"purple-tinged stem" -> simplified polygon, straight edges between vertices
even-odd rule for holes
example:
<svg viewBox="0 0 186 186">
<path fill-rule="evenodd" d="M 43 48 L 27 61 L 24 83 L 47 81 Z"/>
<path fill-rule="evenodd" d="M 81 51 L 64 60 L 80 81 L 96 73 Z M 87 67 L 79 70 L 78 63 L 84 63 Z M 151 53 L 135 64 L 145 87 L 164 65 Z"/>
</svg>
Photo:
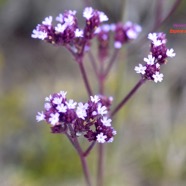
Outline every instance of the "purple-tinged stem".
<svg viewBox="0 0 186 186">
<path fill-rule="evenodd" d="M 111 117 L 113 117 L 125 104 L 134 94 L 139 88 L 139 87 L 147 80 L 142 78 L 133 88 L 127 95 L 116 107 L 111 113 Z"/>
<path fill-rule="evenodd" d="M 97 186 L 103 186 L 103 175 L 104 177 L 103 172 L 104 168 L 103 170 L 104 164 L 104 148 L 103 144 L 98 144 L 98 162 L 97 177 Z"/>
<path fill-rule="evenodd" d="M 97 164 L 98 162 L 97 167 L 97 186 L 103 186 L 103 179 L 104 173 L 103 175 L 104 167 L 104 148 L 103 144 L 98 144 L 98 159 Z M 104 62 L 100 61 L 100 65 L 99 80 L 99 92 L 102 96 L 104 93 L 104 85 L 106 75 L 105 77 L 104 73 L 103 68 L 103 63 Z"/>
<path fill-rule="evenodd" d="M 84 68 L 83 62 L 82 61 L 78 62 L 80 69 L 83 79 L 87 92 L 90 97 L 92 94 L 92 90 L 91 90 L 89 82 L 87 76 L 86 72 Z"/>
<path fill-rule="evenodd" d="M 98 75 L 99 85 L 99 94 L 103 95 L 104 91 L 104 83 L 105 79 L 104 70 L 103 63 L 101 60 L 100 65 L 100 70 Z"/>
<path fill-rule="evenodd" d="M 155 22 L 155 26 L 160 24 L 162 20 L 162 10 L 163 6 L 162 8 L 163 0 L 157 0 L 156 3 L 156 14 L 155 18 L 156 18 Z"/>
<path fill-rule="evenodd" d="M 183 0 L 175 0 L 175 1 L 172 7 L 166 17 L 162 20 L 156 25 L 154 27 L 151 32 L 152 32 L 158 28 L 162 23 L 163 25 L 163 21 L 164 23 L 167 19 L 171 18 L 170 17 L 175 11 L 181 2 Z"/>
<path fill-rule="evenodd" d="M 119 50 L 120 49 L 115 49 L 113 54 L 110 60 L 106 69 L 105 68 L 104 76 L 106 77 L 110 71 L 115 61 L 117 56 L 118 56 Z"/>
<path fill-rule="evenodd" d="M 96 143 L 96 141 L 93 141 L 87 149 L 83 154 L 84 157 L 86 157 L 90 152 L 93 148 Z"/>
<path fill-rule="evenodd" d="M 97 77 L 98 75 L 97 65 L 94 57 L 92 53 L 91 52 L 90 50 L 88 53 L 88 54 L 90 61 L 92 65 L 94 71 L 96 75 Z"/>
<path fill-rule="evenodd" d="M 76 136 L 73 130 L 71 125 L 68 125 L 69 129 L 71 135 L 68 134 L 68 132 L 65 133 L 68 138 L 74 147 L 76 149 L 81 161 L 83 171 L 86 183 L 87 186 L 91 186 L 90 177 L 90 176 L 87 164 L 86 159 L 84 156 L 83 150 L 82 149 Z"/>
<path fill-rule="evenodd" d="M 66 132 L 65 133 L 66 135 L 69 140 L 75 149 L 77 150 L 73 140 L 72 139 L 70 135 Z"/>
<path fill-rule="evenodd" d="M 80 157 L 80 158 L 83 170 L 85 179 L 86 180 L 87 186 L 91 186 L 90 178 L 88 169 L 87 164 L 85 157 L 84 158 L 82 154 Z"/>
<path fill-rule="evenodd" d="M 79 144 L 77 137 L 74 138 L 74 143 L 76 147 L 78 153 L 81 161 L 83 171 L 86 183 L 87 186 L 91 186 L 90 177 L 89 171 L 88 168 L 86 159 L 83 155 L 83 153 L 82 149 Z"/>
</svg>

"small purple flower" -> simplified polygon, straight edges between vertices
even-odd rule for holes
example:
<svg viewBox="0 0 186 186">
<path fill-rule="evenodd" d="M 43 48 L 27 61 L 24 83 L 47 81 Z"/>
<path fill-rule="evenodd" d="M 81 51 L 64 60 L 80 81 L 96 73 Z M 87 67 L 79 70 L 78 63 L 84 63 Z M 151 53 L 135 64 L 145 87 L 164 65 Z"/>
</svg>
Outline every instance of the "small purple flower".
<svg viewBox="0 0 186 186">
<path fill-rule="evenodd" d="M 163 74 L 160 74 L 157 70 L 154 75 L 153 73 L 153 76 L 152 76 L 154 80 L 155 83 L 160 82 L 163 80 Z"/>
<path fill-rule="evenodd" d="M 59 122 L 59 113 L 54 113 L 56 114 L 51 113 L 50 116 L 49 120 L 50 124 L 54 126 L 55 125 Z"/>
<path fill-rule="evenodd" d="M 77 104 L 78 103 L 73 100 L 71 98 L 68 102 L 66 101 L 67 108 L 70 109 L 75 109 Z"/>
<path fill-rule="evenodd" d="M 43 20 L 45 21 L 42 21 L 43 26 L 44 25 L 51 26 L 52 24 L 53 17 L 51 16 L 47 17 Z"/>
<path fill-rule="evenodd" d="M 44 40 L 46 37 L 47 39 L 47 32 L 45 31 L 40 31 L 37 27 L 35 30 L 34 28 L 32 35 L 31 36 L 32 38 Z"/>
<path fill-rule="evenodd" d="M 108 21 L 109 20 L 105 13 L 103 12 L 99 12 L 100 23 L 101 22 Z"/>
<path fill-rule="evenodd" d="M 38 112 L 38 115 L 37 113 L 36 118 L 37 122 L 39 122 L 43 120 L 45 120 L 45 116 L 43 112 L 42 110 L 42 112 Z"/>
<path fill-rule="evenodd" d="M 134 70 L 137 71 L 135 72 L 143 75 L 145 74 L 145 71 L 147 67 L 142 65 L 143 64 L 139 64 L 139 66 L 136 66 Z"/>
<path fill-rule="evenodd" d="M 76 112 L 76 113 L 79 119 L 80 118 L 84 120 L 87 115 L 86 108 L 87 110 L 88 105 L 86 104 L 87 105 L 82 105 L 84 104 L 80 102 L 79 104 L 78 102 L 78 106 Z"/>
<path fill-rule="evenodd" d="M 151 56 L 153 55 L 148 55 L 148 58 L 144 58 L 144 61 L 149 65 L 153 65 L 155 62 L 155 57 Z"/>
<path fill-rule="evenodd" d="M 83 37 L 83 30 L 81 30 L 77 28 L 75 31 L 75 37 Z"/>
<path fill-rule="evenodd" d="M 92 7 L 86 7 L 83 12 L 83 17 L 89 20 L 93 15 L 94 10 L 93 9 Z"/>
<path fill-rule="evenodd" d="M 56 108 L 59 112 L 64 113 L 67 111 L 67 106 L 66 106 L 62 103 L 63 104 L 59 104 Z"/>
<path fill-rule="evenodd" d="M 95 95 L 96 96 L 90 96 L 92 102 L 97 103 L 99 100 L 100 102 L 100 100 L 99 96 Z"/>
<path fill-rule="evenodd" d="M 61 23 L 63 23 L 64 19 L 63 21 L 63 14 L 60 13 L 56 18 L 56 22 L 57 21 Z"/>
<path fill-rule="evenodd" d="M 101 133 L 96 136 L 98 143 L 105 143 L 106 141 L 107 136 L 102 133 Z"/>
<path fill-rule="evenodd" d="M 97 110 L 97 114 L 99 114 L 103 116 L 104 115 L 108 113 L 106 112 L 108 112 L 106 107 L 104 106 L 101 105 L 103 104 L 98 104 Z"/>
<path fill-rule="evenodd" d="M 64 98 L 61 97 L 54 97 L 53 101 L 51 102 L 54 104 L 58 105 L 62 103 L 62 99 Z"/>
<path fill-rule="evenodd" d="M 166 53 L 167 57 L 172 57 L 170 58 L 175 57 L 176 54 L 174 53 L 174 49 L 170 48 L 172 49 L 167 49 Z"/>
<path fill-rule="evenodd" d="M 111 126 L 111 124 L 112 120 L 107 118 L 105 115 L 102 120 L 101 118 L 101 123 L 102 121 L 103 125 L 107 126 Z"/>
<path fill-rule="evenodd" d="M 56 28 L 55 26 L 55 31 L 59 33 L 64 33 L 64 32 L 67 27 L 67 25 L 65 24 L 61 25 L 63 24 L 57 24 Z"/>
</svg>

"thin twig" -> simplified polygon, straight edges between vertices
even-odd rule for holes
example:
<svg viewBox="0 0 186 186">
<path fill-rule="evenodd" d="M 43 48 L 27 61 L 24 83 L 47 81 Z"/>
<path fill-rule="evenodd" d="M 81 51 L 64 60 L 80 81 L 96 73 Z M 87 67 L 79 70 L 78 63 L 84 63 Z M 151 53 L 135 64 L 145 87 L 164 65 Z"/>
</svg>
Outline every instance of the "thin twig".
<svg viewBox="0 0 186 186">
<path fill-rule="evenodd" d="M 104 168 L 103 170 L 104 164 L 104 148 L 103 144 L 98 144 L 98 162 L 97 177 L 97 186 L 103 186 L 103 172 Z"/>
<path fill-rule="evenodd" d="M 86 182 L 87 186 L 91 186 L 92 185 L 90 181 L 90 176 L 86 160 L 84 156 L 83 157 L 83 153 L 82 148 L 81 148 L 79 143 L 77 137 L 74 138 L 74 142 L 76 146 L 76 148 L 77 150 L 81 161 L 82 167 L 84 174 L 84 175 Z"/>
<path fill-rule="evenodd" d="M 106 77 L 110 71 L 115 61 L 117 56 L 118 56 L 119 49 L 115 49 L 111 58 L 106 69 L 104 73 L 105 78 Z"/>
<path fill-rule="evenodd" d="M 96 61 L 91 51 L 89 51 L 88 54 L 89 58 L 91 63 L 96 76 L 98 76 L 98 73 Z"/>
<path fill-rule="evenodd" d="M 86 72 L 84 68 L 83 62 L 81 61 L 79 62 L 78 62 L 80 69 L 83 79 L 87 92 L 90 97 L 92 95 L 92 91 L 88 80 Z"/>
<path fill-rule="evenodd" d="M 151 32 L 153 32 L 155 30 L 169 18 L 170 18 L 170 17 L 175 11 L 181 2 L 183 0 L 175 0 L 175 1 L 172 7 L 167 15 L 168 16 L 163 17 L 165 18 L 163 19 L 156 25 L 154 27 Z"/>
<path fill-rule="evenodd" d="M 65 132 L 66 135 L 69 140 L 75 149 L 77 150 L 73 140 L 72 141 L 72 137 L 67 133 L 69 132 Z"/>
<path fill-rule="evenodd" d="M 93 148 L 96 143 L 96 141 L 93 141 L 87 149 L 83 154 L 84 157 L 86 157 L 90 152 Z"/>
<path fill-rule="evenodd" d="M 133 88 L 127 95 L 125 98 L 124 96 L 124 98 L 116 107 L 112 112 L 111 115 L 112 118 L 125 104 L 134 94 L 138 89 L 146 80 L 147 79 L 140 79 L 140 80 Z"/>
<path fill-rule="evenodd" d="M 162 9 L 163 7 L 162 6 L 163 0 L 157 0 L 156 3 L 156 12 L 155 19 L 156 17 L 154 26 L 155 28 L 155 26 L 160 24 L 162 20 Z"/>
</svg>

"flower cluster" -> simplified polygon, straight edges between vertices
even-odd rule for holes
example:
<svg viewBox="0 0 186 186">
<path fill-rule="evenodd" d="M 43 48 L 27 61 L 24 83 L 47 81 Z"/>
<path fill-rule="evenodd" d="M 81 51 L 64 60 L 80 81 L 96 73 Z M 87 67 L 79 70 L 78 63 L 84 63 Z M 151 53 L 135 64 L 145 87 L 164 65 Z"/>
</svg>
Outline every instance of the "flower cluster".
<svg viewBox="0 0 186 186">
<path fill-rule="evenodd" d="M 108 112 L 111 106 L 112 98 L 108 98 L 103 96 L 90 96 L 90 100 L 85 103 L 80 102 L 78 103 L 71 99 L 69 101 L 66 97 L 66 92 L 62 91 L 56 93 L 45 98 L 46 102 L 44 106 L 45 110 L 40 112 L 36 115 L 36 119 L 38 122 L 44 120 L 51 126 L 52 133 L 68 133 L 72 138 L 82 135 L 90 141 L 96 141 L 99 143 L 112 142 L 113 138 L 116 133 L 114 129 L 111 124 L 112 120 L 108 116 Z"/>
<path fill-rule="evenodd" d="M 166 64 L 167 60 L 166 61 L 167 57 L 175 57 L 176 54 L 175 54 L 173 49 L 167 49 L 166 44 L 167 40 L 166 39 L 166 35 L 163 33 L 149 33 L 147 38 L 151 40 L 150 53 L 148 56 L 148 58 L 144 58 L 144 61 L 147 63 L 143 66 L 142 64 L 139 64 L 139 66 L 136 66 L 134 70 L 138 73 L 142 75 L 143 78 L 149 80 L 153 80 L 155 83 L 160 82 L 163 80 L 163 75 L 164 74 L 160 73 L 160 69 L 161 65 Z"/>
<path fill-rule="evenodd" d="M 137 38 L 139 34 L 142 30 L 141 26 L 140 26 L 129 21 L 127 22 L 123 25 L 124 24 L 119 23 L 113 26 L 113 30 L 115 34 L 114 43 L 114 47 L 117 48 L 121 48 L 123 44 L 129 42 L 127 41 L 133 40 Z"/>
<path fill-rule="evenodd" d="M 79 29 L 76 15 L 76 11 L 65 11 L 64 14 L 60 14 L 56 17 L 56 21 L 59 23 L 55 26 L 53 26 L 52 21 L 53 23 L 53 18 L 52 16 L 46 17 L 42 23 L 37 25 L 36 29 L 33 30 L 31 37 L 34 38 L 44 40 L 50 43 L 58 45 L 64 45 L 68 47 L 68 45 L 73 48 L 73 53 L 77 52 L 82 53 L 85 46 L 88 41 L 88 40 L 92 39 L 95 34 L 95 30 L 99 27 L 101 23 L 108 20 L 108 18 L 103 12 L 95 10 L 90 7 L 86 7 L 83 12 L 83 16 L 86 20 L 86 23 L 84 29 Z M 81 48 L 81 51 L 78 51 L 79 48 Z"/>
<path fill-rule="evenodd" d="M 76 15 L 76 11 L 66 11 L 62 14 L 60 14 L 56 17 L 56 21 L 58 22 L 56 26 L 53 25 L 53 17 L 51 16 L 45 18 L 42 23 L 37 25 L 37 26 L 33 31 L 31 37 L 36 39 L 40 39 L 56 45 L 61 45 L 66 47 L 75 55 L 83 55 L 83 52 L 89 50 L 90 46 L 90 40 L 96 36 L 97 36 L 98 40 L 99 53 L 98 55 L 101 60 L 105 59 L 108 55 L 109 43 L 109 35 L 112 31 L 114 34 L 114 47 L 118 49 L 122 47 L 123 44 L 129 41 L 137 38 L 142 29 L 139 25 L 128 22 L 124 24 L 120 23 L 114 24 L 110 24 L 101 25 L 101 22 L 108 21 L 108 17 L 102 11 L 95 10 L 91 7 L 86 7 L 83 12 L 83 16 L 85 19 L 85 24 L 84 28 L 79 28 L 77 19 Z"/>
<path fill-rule="evenodd" d="M 98 46 L 98 55 L 101 60 L 104 60 L 107 56 L 108 58 L 109 51 L 109 47 L 110 33 L 113 33 L 114 35 L 114 48 L 119 49 L 125 44 L 132 40 L 136 39 L 141 31 L 142 30 L 141 26 L 140 26 L 129 21 L 124 24 L 123 23 L 111 24 L 104 24 L 98 27 L 95 32 L 97 34 Z"/>
<path fill-rule="evenodd" d="M 103 25 L 97 28 L 96 30 L 98 45 L 98 56 L 102 62 L 105 58 L 107 58 L 109 54 L 109 44 L 110 36 L 111 26 L 108 24 L 103 24 Z"/>
</svg>

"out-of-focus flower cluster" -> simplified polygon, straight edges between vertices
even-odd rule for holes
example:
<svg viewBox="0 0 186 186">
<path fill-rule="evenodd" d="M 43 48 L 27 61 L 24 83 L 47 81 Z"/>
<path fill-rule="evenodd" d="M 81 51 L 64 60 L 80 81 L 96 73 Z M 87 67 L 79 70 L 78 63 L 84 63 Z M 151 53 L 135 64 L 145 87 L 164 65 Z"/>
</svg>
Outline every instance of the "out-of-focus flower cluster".
<svg viewBox="0 0 186 186">
<path fill-rule="evenodd" d="M 84 28 L 79 28 L 77 19 L 76 15 L 76 11 L 66 11 L 62 14 L 60 14 L 56 17 L 57 25 L 53 27 L 53 17 L 51 16 L 45 18 L 42 23 L 37 25 L 37 26 L 33 31 L 31 37 L 36 39 L 40 39 L 56 45 L 61 45 L 66 47 L 75 55 L 80 54 L 78 55 L 83 55 L 83 52 L 89 50 L 91 44 L 90 40 L 96 36 L 97 36 L 99 49 L 98 48 L 99 53 L 99 57 L 102 59 L 108 57 L 109 41 L 109 36 L 112 31 L 114 34 L 114 48 L 120 49 L 122 45 L 126 43 L 131 40 L 136 39 L 141 31 L 141 27 L 139 25 L 128 22 L 125 24 L 120 23 L 114 24 L 110 24 L 101 25 L 101 22 L 108 21 L 108 17 L 102 11 L 95 10 L 91 7 L 86 7 L 83 12 L 83 16 L 85 19 L 85 24 Z"/>
<path fill-rule="evenodd" d="M 58 93 L 56 93 L 45 98 L 46 103 L 44 105 L 45 111 L 40 112 L 36 115 L 36 119 L 38 122 L 44 120 L 51 125 L 51 129 L 52 133 L 65 133 L 69 135 L 73 138 L 73 137 L 77 137 L 82 135 L 90 141 L 96 141 L 99 143 L 112 142 L 113 138 L 116 133 L 114 129 L 111 124 L 112 120 L 108 116 L 108 112 L 110 108 L 112 101 L 112 97 L 107 98 L 107 97 L 95 95 L 96 96 L 90 96 L 90 100 L 85 103 L 80 102 L 78 103 L 71 99 L 69 101 L 66 97 L 66 92 L 61 91 Z"/>
<path fill-rule="evenodd" d="M 155 83 L 160 82 L 163 80 L 163 75 L 164 74 L 160 73 L 160 69 L 161 65 L 166 64 L 168 56 L 169 57 L 175 57 L 176 54 L 175 54 L 173 49 L 167 49 L 166 44 L 167 41 L 166 36 L 164 33 L 149 33 L 147 38 L 151 40 L 150 53 L 147 58 L 143 58 L 146 63 L 144 66 L 141 64 L 138 65 L 140 66 L 136 66 L 134 70 L 138 73 L 142 75 L 143 78 L 149 80 L 153 80 Z"/>
<path fill-rule="evenodd" d="M 107 57 L 108 57 L 109 49 L 110 34 L 113 33 L 114 35 L 114 48 L 119 49 L 125 44 L 132 40 L 136 39 L 141 31 L 142 30 L 141 26 L 140 26 L 129 21 L 124 24 L 123 23 L 119 23 L 113 24 L 115 23 L 109 24 L 104 24 L 97 28 L 95 32 L 97 34 L 98 44 L 98 54 L 100 59 L 101 57 L 101 60 Z"/>
</svg>

